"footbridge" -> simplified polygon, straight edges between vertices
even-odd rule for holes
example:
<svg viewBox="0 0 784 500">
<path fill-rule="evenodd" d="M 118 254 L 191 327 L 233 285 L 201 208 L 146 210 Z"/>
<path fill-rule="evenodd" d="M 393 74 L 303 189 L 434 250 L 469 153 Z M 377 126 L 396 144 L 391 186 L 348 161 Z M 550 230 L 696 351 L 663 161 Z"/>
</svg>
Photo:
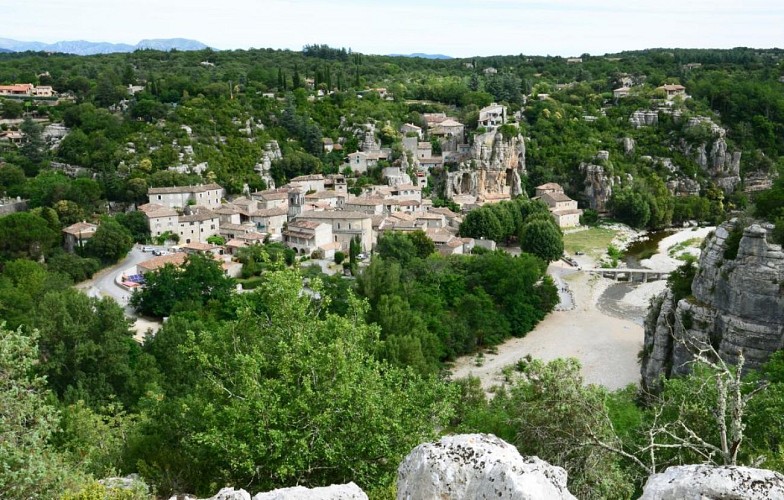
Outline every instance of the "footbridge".
<svg viewBox="0 0 784 500">
<path fill-rule="evenodd" d="M 667 279 L 671 271 L 660 271 L 641 268 L 637 269 L 629 268 L 588 268 L 583 270 L 591 274 L 599 275 L 606 278 L 614 279 L 615 281 L 638 282 L 645 283 L 658 280 Z"/>
</svg>

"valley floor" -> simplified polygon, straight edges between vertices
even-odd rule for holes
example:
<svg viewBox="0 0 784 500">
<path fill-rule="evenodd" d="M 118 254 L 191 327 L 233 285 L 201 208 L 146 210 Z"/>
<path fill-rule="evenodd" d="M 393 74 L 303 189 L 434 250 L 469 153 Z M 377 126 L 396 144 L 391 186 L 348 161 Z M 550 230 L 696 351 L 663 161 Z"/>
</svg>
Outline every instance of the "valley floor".
<svg viewBox="0 0 784 500">
<path fill-rule="evenodd" d="M 641 284 L 617 283 L 609 279 L 589 275 L 562 262 L 554 262 L 549 269 L 559 287 L 564 283 L 571 292 L 573 307 L 560 307 L 549 315 L 524 338 L 511 339 L 497 347 L 496 354 L 486 352 L 481 356 L 465 356 L 456 360 L 451 370 L 453 379 L 472 375 L 480 378 L 483 387 L 488 390 L 493 386 L 505 383 L 503 368 L 516 362 L 527 355 L 547 361 L 565 357 L 575 357 L 582 363 L 582 373 L 586 383 L 601 385 L 612 390 L 639 383 L 640 373 L 637 355 L 642 347 L 644 333 L 642 325 L 650 298 L 664 290 L 667 284 L 664 280 Z M 658 253 L 640 264 L 652 269 L 671 271 L 683 262 L 675 258 L 673 251 L 699 254 L 699 242 L 714 228 L 682 229 L 663 239 L 658 246 Z M 582 267 L 592 267 L 597 264 L 595 257 L 589 254 L 577 258 Z"/>
</svg>

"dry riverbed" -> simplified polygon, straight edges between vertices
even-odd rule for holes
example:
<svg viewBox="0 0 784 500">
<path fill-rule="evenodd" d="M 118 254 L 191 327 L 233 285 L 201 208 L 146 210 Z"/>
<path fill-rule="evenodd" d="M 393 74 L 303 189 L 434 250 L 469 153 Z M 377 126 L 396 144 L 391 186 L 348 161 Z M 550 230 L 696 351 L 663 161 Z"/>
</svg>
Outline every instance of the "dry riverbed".
<svg viewBox="0 0 784 500">
<path fill-rule="evenodd" d="M 667 284 L 663 281 L 632 285 L 615 283 L 611 280 L 589 275 L 558 261 L 549 267 L 550 274 L 560 277 L 571 291 L 575 307 L 569 310 L 560 310 L 552 312 L 524 338 L 510 340 L 498 346 L 494 353 L 486 352 L 480 358 L 475 355 L 459 358 L 452 367 L 452 378 L 462 378 L 470 375 L 479 377 L 485 389 L 505 383 L 503 368 L 513 364 L 527 355 L 547 361 L 571 356 L 581 362 L 585 383 L 602 385 L 612 390 L 639 383 L 639 368 L 637 357 L 643 342 L 642 320 L 651 297 L 662 291 Z M 682 252 L 698 254 L 700 241 L 714 228 L 701 228 L 696 230 L 686 229 L 674 233 L 661 241 L 656 255 L 641 263 L 646 267 L 668 271 L 673 270 L 683 262 L 675 257 Z M 582 267 L 593 267 L 599 258 L 598 249 L 585 248 L 587 255 L 577 258 Z M 622 247 L 633 238 L 629 229 L 623 229 L 613 239 L 613 244 Z M 677 252 L 670 256 L 670 250 L 677 247 Z"/>
</svg>

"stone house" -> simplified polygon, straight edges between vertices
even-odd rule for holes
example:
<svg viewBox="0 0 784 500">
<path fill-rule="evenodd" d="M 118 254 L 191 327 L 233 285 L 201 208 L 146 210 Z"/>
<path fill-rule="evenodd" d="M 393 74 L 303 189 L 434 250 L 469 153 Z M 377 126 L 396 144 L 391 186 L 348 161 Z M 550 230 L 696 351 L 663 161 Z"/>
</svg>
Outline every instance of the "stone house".
<svg viewBox="0 0 784 500">
<path fill-rule="evenodd" d="M 250 221 L 255 224 L 256 230 L 270 234 L 272 239 L 280 239 L 283 228 L 288 219 L 288 210 L 285 206 L 267 209 L 258 209 L 250 214 Z"/>
<path fill-rule="evenodd" d="M 457 138 L 461 143 L 464 136 L 465 125 L 451 118 L 447 118 L 433 127 L 429 134 L 436 136 L 451 137 Z"/>
<path fill-rule="evenodd" d="M 479 113 L 478 127 L 484 127 L 485 129 L 490 130 L 505 124 L 507 120 L 507 107 L 505 106 L 494 103 L 481 109 Z"/>
<path fill-rule="evenodd" d="M 453 255 L 459 255 L 464 253 L 464 243 L 461 238 L 456 237 L 454 234 L 444 229 L 430 229 L 430 228 L 425 231 L 427 235 L 434 243 L 439 253 L 444 256 Z"/>
<path fill-rule="evenodd" d="M 416 155 L 417 159 L 426 159 L 432 157 L 432 143 L 424 141 L 419 141 L 417 145 Z"/>
<path fill-rule="evenodd" d="M 144 274 L 156 271 L 162 268 L 166 265 L 172 265 L 176 267 L 179 267 L 183 265 L 187 259 L 187 254 L 181 252 L 177 252 L 171 254 L 155 257 L 139 263 L 136 267 L 139 274 Z"/>
<path fill-rule="evenodd" d="M 219 234 L 220 220 L 219 216 L 207 208 L 195 206 L 197 207 L 186 207 L 185 214 L 178 217 L 178 228 L 177 232 L 181 243 L 187 244 L 193 242 L 207 243 L 207 238 L 214 236 Z"/>
<path fill-rule="evenodd" d="M 295 220 L 288 224 L 287 229 L 283 231 L 284 243 L 301 255 L 310 255 L 315 251 L 321 249 L 325 252 L 325 257 L 327 259 L 325 246 L 332 248 L 332 257 L 334 257 L 334 245 L 329 245 L 333 243 L 332 228 L 330 224 L 322 222 L 303 220 Z"/>
<path fill-rule="evenodd" d="M 357 151 L 348 155 L 348 161 L 345 166 L 349 167 L 356 173 L 366 173 L 369 168 L 375 167 L 378 165 L 379 155 L 376 153 L 366 153 L 361 151 Z"/>
<path fill-rule="evenodd" d="M 320 174 L 314 174 L 312 175 L 305 175 L 292 178 L 289 182 L 288 186 L 302 189 L 305 192 L 319 192 L 325 190 L 325 177 Z"/>
<path fill-rule="evenodd" d="M 342 207 L 343 203 L 345 202 L 346 196 L 338 193 L 333 190 L 323 190 L 317 192 L 305 195 L 305 203 L 315 205 L 324 206 L 328 208 L 335 208 Z"/>
<path fill-rule="evenodd" d="M 372 220 L 370 215 L 353 211 L 306 211 L 298 216 L 296 220 L 305 220 L 330 224 L 332 227 L 332 233 L 333 241 L 340 243 L 342 251 L 348 251 L 351 239 L 355 237 L 359 238 L 361 250 L 366 252 L 370 251 L 375 243 Z"/>
<path fill-rule="evenodd" d="M 656 88 L 656 90 L 660 90 L 665 92 L 667 100 L 671 100 L 678 96 L 686 97 L 685 87 L 681 85 L 677 84 L 666 84 Z"/>
<path fill-rule="evenodd" d="M 223 223 L 222 220 L 219 229 L 219 234 L 227 241 L 238 238 L 238 236 L 256 232 L 257 228 L 254 224 L 250 222 L 238 224 L 232 223 Z"/>
<path fill-rule="evenodd" d="M 344 203 L 344 209 L 371 215 L 380 215 L 385 213 L 386 204 L 387 200 L 381 197 L 364 196 L 352 197 Z"/>
<path fill-rule="evenodd" d="M 288 189 L 282 188 L 280 189 L 275 189 L 256 192 L 251 194 L 251 199 L 258 201 L 258 209 L 288 208 Z"/>
<path fill-rule="evenodd" d="M 138 210 L 144 213 L 147 219 L 151 236 L 158 237 L 167 231 L 173 234 L 178 234 L 178 220 L 179 214 L 174 209 L 157 204 L 151 203 L 138 206 Z"/>
<path fill-rule="evenodd" d="M 332 139 L 330 138 L 323 138 L 322 140 L 322 144 L 323 150 L 325 153 L 329 153 L 333 151 L 334 149 L 334 143 Z"/>
<path fill-rule="evenodd" d="M 408 123 L 406 123 L 401 126 L 400 131 L 404 136 L 408 136 L 408 134 L 415 134 L 419 139 L 423 139 L 423 132 L 422 128 L 416 125 Z"/>
<path fill-rule="evenodd" d="M 13 84 L 11 85 L 0 85 L 0 96 L 19 97 L 24 97 L 31 96 L 33 91 L 34 86 L 31 84 Z"/>
<path fill-rule="evenodd" d="M 556 221 L 559 227 L 564 228 L 575 227 L 579 225 L 579 221 L 583 211 L 577 208 L 577 202 L 568 197 L 564 192 L 562 187 L 555 183 L 547 183 L 536 188 L 536 195 L 535 199 L 539 199 L 546 203 L 552 215 Z"/>
<path fill-rule="evenodd" d="M 85 222 L 79 222 L 63 229 L 64 239 L 64 249 L 68 252 L 74 252 L 76 248 L 83 248 L 87 241 L 95 235 L 98 227 L 97 225 Z"/>
<path fill-rule="evenodd" d="M 624 86 L 613 90 L 613 97 L 616 99 L 626 97 L 630 94 L 630 90 L 632 90 L 628 87 Z"/>
<path fill-rule="evenodd" d="M 219 216 L 221 225 L 228 224 L 240 224 L 242 221 L 243 210 L 235 204 L 223 204 L 218 208 L 212 211 Z"/>
<path fill-rule="evenodd" d="M 221 205 L 221 201 L 224 196 L 224 190 L 220 185 L 213 183 L 204 185 L 151 188 L 148 191 L 149 203 L 153 203 L 165 206 L 171 208 L 183 208 L 189 205 L 195 205 L 210 208 L 217 208 Z"/>
</svg>

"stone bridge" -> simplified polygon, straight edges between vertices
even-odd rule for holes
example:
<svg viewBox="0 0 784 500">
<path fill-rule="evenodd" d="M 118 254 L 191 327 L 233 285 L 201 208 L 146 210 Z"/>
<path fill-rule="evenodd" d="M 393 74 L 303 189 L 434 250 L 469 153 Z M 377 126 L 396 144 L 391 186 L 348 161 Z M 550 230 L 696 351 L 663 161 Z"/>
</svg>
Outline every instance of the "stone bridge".
<svg viewBox="0 0 784 500">
<path fill-rule="evenodd" d="M 670 271 L 660 271 L 642 268 L 638 269 L 628 268 L 589 268 L 583 270 L 586 272 L 599 275 L 606 278 L 610 278 L 616 281 L 637 282 L 648 283 L 646 282 L 666 279 L 669 277 Z"/>
</svg>

